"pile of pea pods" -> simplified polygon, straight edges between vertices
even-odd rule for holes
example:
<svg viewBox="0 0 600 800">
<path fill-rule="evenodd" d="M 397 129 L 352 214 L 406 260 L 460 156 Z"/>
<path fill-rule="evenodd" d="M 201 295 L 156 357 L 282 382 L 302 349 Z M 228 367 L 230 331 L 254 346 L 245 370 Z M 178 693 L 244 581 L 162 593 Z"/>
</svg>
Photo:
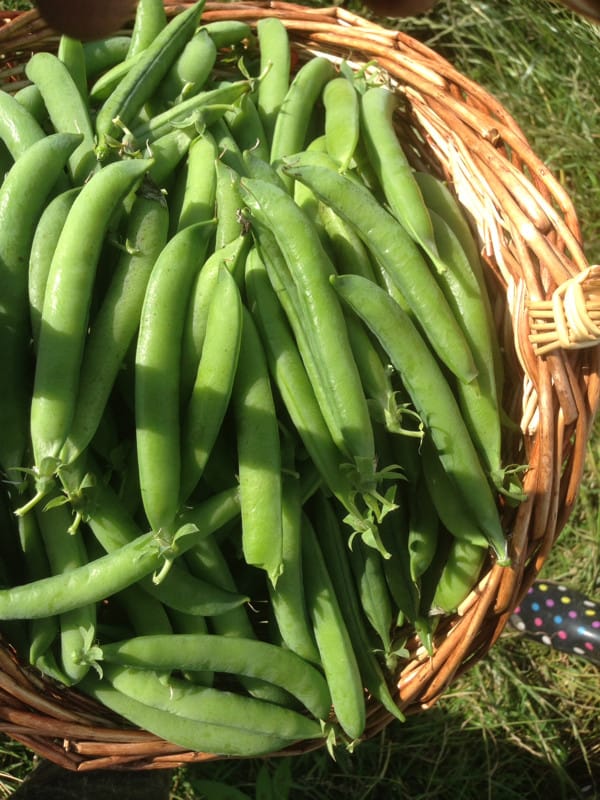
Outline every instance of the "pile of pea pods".
<svg viewBox="0 0 600 800">
<path fill-rule="evenodd" d="M 3 370 L 0 410 L 0 465 L 3 471 L 0 612 L 2 630 L 22 659 L 52 678 L 89 694 L 133 724 L 191 750 L 236 756 L 265 754 L 305 741 L 353 745 L 364 735 L 369 696 L 401 720 L 393 680 L 415 630 L 430 650 L 437 624 L 466 598 L 491 560 L 509 563 L 498 498 L 519 502 L 518 478 L 502 464 L 501 363 L 477 246 L 463 213 L 441 179 L 411 169 L 394 125 L 398 98 L 379 69 L 355 69 L 321 55 L 302 53 L 294 70 L 288 31 L 277 17 L 260 19 L 255 29 L 235 20 L 201 24 L 202 1 L 167 19 L 162 0 L 140 0 L 132 33 L 86 44 L 63 36 L 56 53 L 36 52 L 25 65 L 26 84 L 16 92 L 0 91 L 0 131 L 3 179 L 0 188 L 0 348 Z"/>
</svg>

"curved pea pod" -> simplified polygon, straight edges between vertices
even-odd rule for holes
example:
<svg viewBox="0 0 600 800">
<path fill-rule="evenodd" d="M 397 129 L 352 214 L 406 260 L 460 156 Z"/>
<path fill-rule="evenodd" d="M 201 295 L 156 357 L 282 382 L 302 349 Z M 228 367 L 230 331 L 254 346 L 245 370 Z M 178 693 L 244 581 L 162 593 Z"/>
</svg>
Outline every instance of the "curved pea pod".
<svg viewBox="0 0 600 800">
<path fill-rule="evenodd" d="M 274 752 L 289 744 L 288 740 L 280 736 L 261 736 L 254 730 L 241 730 L 239 726 L 234 726 L 205 724 L 200 726 L 197 721 L 169 713 L 144 704 L 116 690 L 108 683 L 88 674 L 79 687 L 104 705 L 139 727 L 153 733 L 165 740 L 194 751 L 225 755 L 254 757 Z"/>
<path fill-rule="evenodd" d="M 30 418 L 31 439 L 38 478 L 51 476 L 58 465 L 57 459 L 68 435 L 74 412 L 96 270 L 102 246 L 112 215 L 122 201 L 138 184 L 151 162 L 145 159 L 132 159 L 113 163 L 95 173 L 80 191 L 71 208 L 57 244 L 50 267 L 42 314 Z"/>
<path fill-rule="evenodd" d="M 378 339 L 397 370 L 423 424 L 426 435 L 430 435 L 440 459 L 456 490 L 473 515 L 481 532 L 495 551 L 500 563 L 508 564 L 507 544 L 494 495 L 453 393 L 441 369 L 411 319 L 383 289 L 358 276 L 340 276 L 332 278 L 332 283 L 342 297 Z"/>
<path fill-rule="evenodd" d="M 98 153 L 100 158 L 106 157 L 109 146 L 110 139 L 118 139 L 122 130 L 119 125 L 129 125 L 156 89 L 181 51 L 196 29 L 204 4 L 204 0 L 200 0 L 177 15 L 158 33 L 150 44 L 142 50 L 131 66 L 101 106 L 96 116 L 95 125 L 98 142 Z"/>
<path fill-rule="evenodd" d="M 258 736 L 280 737 L 290 741 L 322 738 L 322 731 L 319 722 L 298 712 L 224 690 L 194 685 L 172 676 L 165 678 L 153 670 L 110 665 L 103 667 L 104 676 L 113 687 L 130 698 L 179 717 L 196 720 L 200 726 L 205 724 L 220 725 L 252 731 Z"/>
<path fill-rule="evenodd" d="M 0 307 L 0 360 L 6 384 L 0 400 L 0 466 L 4 471 L 22 467 L 28 436 L 29 352 L 28 263 L 30 250 L 36 227 L 48 197 L 64 167 L 69 156 L 81 141 L 81 136 L 74 134 L 52 134 L 31 145 L 15 162 L 7 174 L 0 189 L 0 296 L 2 300 Z M 13 479 L 20 481 L 22 476 L 11 472 Z"/>
<path fill-rule="evenodd" d="M 455 539 L 452 543 L 437 583 L 432 602 L 431 613 L 453 613 L 467 597 L 474 588 L 479 578 L 487 556 L 487 548 L 483 548 L 465 539 Z"/>
<path fill-rule="evenodd" d="M 422 473 L 418 478 L 414 493 L 410 496 L 408 543 L 410 574 L 412 582 L 419 588 L 421 578 L 433 561 L 438 543 L 439 519 L 436 509 L 427 489 L 427 483 Z"/>
<path fill-rule="evenodd" d="M 218 19 L 201 25 L 202 29 L 206 31 L 212 39 L 217 49 L 229 48 L 241 43 L 247 39 L 251 39 L 253 35 L 252 29 L 248 23 L 238 19 Z"/>
<path fill-rule="evenodd" d="M 398 95 L 385 86 L 375 86 L 362 93 L 360 101 L 361 129 L 369 158 L 388 203 L 393 213 L 411 235 L 423 248 L 427 253 L 435 255 L 437 251 L 436 242 L 430 217 L 420 189 L 403 149 L 394 126 L 393 115 L 400 101 Z"/>
<path fill-rule="evenodd" d="M 141 146 L 153 142 L 170 131 L 174 126 L 189 129 L 197 132 L 205 126 L 209 126 L 222 117 L 250 88 L 250 82 L 245 80 L 227 82 L 215 88 L 201 91 L 146 120 L 142 121 L 123 137 L 123 144 L 137 145 Z"/>
<path fill-rule="evenodd" d="M 132 57 L 149 47 L 160 33 L 167 26 L 167 19 L 164 4 L 161 0 L 138 0 L 134 22 L 127 52 L 127 57 Z"/>
<path fill-rule="evenodd" d="M 51 503 L 42 510 L 36 508 L 36 517 L 52 574 L 62 576 L 86 564 L 88 559 L 82 536 L 70 534 L 71 515 L 66 505 L 56 505 L 50 507 Z M 96 606 L 92 601 L 59 614 L 61 666 L 70 683 L 77 683 L 87 673 L 89 666 L 81 657 L 85 649 L 86 639 L 93 640 L 96 628 Z M 60 495 L 56 493 L 52 499 L 60 499 Z"/>
<path fill-rule="evenodd" d="M 269 161 L 269 147 L 265 130 L 257 108 L 252 95 L 246 94 L 241 99 L 239 103 L 233 110 L 226 112 L 224 119 L 241 151 L 249 151 L 266 163 Z"/>
<path fill-rule="evenodd" d="M 80 133 L 83 137 L 81 142 L 69 158 L 69 172 L 75 185 L 81 185 L 98 166 L 94 149 L 95 145 L 94 134 L 88 106 L 77 84 L 64 63 L 54 54 L 46 52 L 38 52 L 33 55 L 26 64 L 25 70 L 28 77 L 39 89 L 56 132 Z"/>
<path fill-rule="evenodd" d="M 323 554 L 327 563 L 335 565 L 329 572 L 351 638 L 365 688 L 379 701 L 390 714 L 400 721 L 404 721 L 404 715 L 394 700 L 383 670 L 374 651 L 354 582 L 349 562 L 349 550 L 340 531 L 334 508 L 322 492 L 317 492 L 314 503 L 315 528 Z M 392 669 L 396 658 L 389 648 L 384 654 L 387 666 Z"/>
<path fill-rule="evenodd" d="M 180 208 L 172 207 L 179 204 L 178 200 L 171 204 L 171 232 L 199 222 L 207 222 L 215 217 L 216 172 L 215 164 L 218 154 L 216 143 L 210 134 L 206 133 L 194 138 L 189 146 L 185 168 L 180 170 L 174 193 L 180 201 Z"/>
<path fill-rule="evenodd" d="M 273 131 L 270 158 L 273 164 L 285 157 L 301 151 L 305 147 L 311 111 L 325 86 L 336 74 L 333 64 L 323 56 L 312 58 L 300 67 L 296 73 L 280 106 Z M 288 189 L 292 189 L 292 181 L 289 171 L 282 176 Z"/>
<path fill-rule="evenodd" d="M 150 102 L 153 108 L 159 109 L 173 105 L 201 91 L 208 80 L 215 64 L 217 55 L 217 50 L 213 40 L 205 29 L 200 28 L 187 43 L 159 85 Z"/>
<path fill-rule="evenodd" d="M 83 42 L 83 48 L 86 71 L 88 81 L 95 80 L 98 75 L 108 70 L 126 59 L 131 42 L 131 36 L 117 34 L 97 40 Z"/>
<path fill-rule="evenodd" d="M 153 267 L 167 240 L 168 211 L 162 197 L 147 197 L 140 195 L 135 200 L 129 216 L 127 228 L 127 248 L 119 257 L 110 283 L 99 308 L 92 320 L 82 359 L 78 396 L 69 434 L 61 453 L 61 462 L 71 463 L 88 446 L 96 432 L 123 362 L 136 334 L 147 284 Z"/>
<path fill-rule="evenodd" d="M 253 677 L 286 689 L 317 719 L 326 719 L 330 710 L 331 696 L 326 681 L 318 669 L 290 651 L 264 641 L 211 634 L 202 635 L 177 634 L 172 636 L 144 636 L 102 645 L 102 659 L 112 664 L 164 671 L 181 669 L 204 670 Z"/>
<path fill-rule="evenodd" d="M 60 39 L 57 54 L 60 61 L 64 63 L 75 84 L 84 103 L 88 104 L 88 88 L 87 71 L 83 44 L 81 40 L 63 34 Z"/>
<path fill-rule="evenodd" d="M 439 455 L 430 438 L 426 435 L 421 444 L 421 453 L 423 468 L 423 476 L 431 502 L 441 522 L 447 531 L 457 538 L 467 540 L 481 547 L 486 547 L 486 539 L 463 500 L 461 495 L 456 492 L 454 483 L 445 470 Z"/>
<path fill-rule="evenodd" d="M 315 194 L 354 227 L 375 259 L 385 271 L 401 293 L 431 345 L 441 360 L 461 380 L 468 383 L 476 376 L 477 370 L 466 339 L 442 291 L 417 245 L 399 222 L 380 204 L 365 186 L 338 172 L 333 161 L 322 153 L 304 152 L 285 159 L 282 169 L 291 176 L 309 186 Z"/>
<path fill-rule="evenodd" d="M 0 138 L 5 144 L 14 161 L 34 143 L 45 137 L 45 132 L 37 120 L 26 107 L 11 94 L 0 89 Z"/>
</svg>

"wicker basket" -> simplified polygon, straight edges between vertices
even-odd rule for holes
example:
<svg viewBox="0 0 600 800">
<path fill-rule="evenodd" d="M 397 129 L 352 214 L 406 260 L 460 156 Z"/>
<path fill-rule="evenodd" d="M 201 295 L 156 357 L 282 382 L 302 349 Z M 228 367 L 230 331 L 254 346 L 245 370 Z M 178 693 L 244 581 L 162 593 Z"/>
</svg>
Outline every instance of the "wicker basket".
<svg viewBox="0 0 600 800">
<path fill-rule="evenodd" d="M 505 440 L 506 460 L 530 465 L 523 482 L 528 499 L 517 508 L 503 510 L 504 527 L 510 532 L 511 567 L 490 566 L 482 581 L 456 614 L 437 629 L 433 657 L 422 651 L 416 638 L 397 676 L 397 703 L 409 715 L 430 707 L 458 675 L 482 658 L 500 635 L 511 613 L 534 580 L 573 507 L 580 484 L 586 447 L 600 392 L 600 351 L 593 345 L 599 336 L 593 311 L 598 269 L 590 268 L 584 256 L 576 213 L 566 192 L 532 150 L 518 126 L 502 106 L 482 88 L 456 71 L 446 60 L 406 34 L 382 28 L 339 7 L 316 9 L 274 1 L 261 3 L 207 3 L 202 20 L 239 19 L 253 25 L 261 18 L 275 15 L 284 21 L 299 60 L 318 51 L 359 65 L 374 60 L 394 79 L 404 102 L 398 129 L 414 166 L 446 179 L 471 219 L 480 242 L 496 317 L 498 336 L 505 355 L 505 410 L 520 426 L 520 433 Z M 11 645 L 0 647 L 0 730 L 53 762 L 73 770 L 162 768 L 217 758 L 211 754 L 188 752 L 131 726 L 76 691 L 61 687 L 21 664 Z M 23 84 L 23 62 L 36 49 L 56 49 L 59 40 L 34 11 L 7 16 L 0 32 L 0 79 L 9 90 Z M 374 735 L 390 722 L 390 714 L 374 702 L 369 702 L 367 736 Z M 168 16 L 181 12 L 188 4 L 165 2 Z M 305 745 L 281 751 L 281 755 L 304 752 Z"/>
</svg>

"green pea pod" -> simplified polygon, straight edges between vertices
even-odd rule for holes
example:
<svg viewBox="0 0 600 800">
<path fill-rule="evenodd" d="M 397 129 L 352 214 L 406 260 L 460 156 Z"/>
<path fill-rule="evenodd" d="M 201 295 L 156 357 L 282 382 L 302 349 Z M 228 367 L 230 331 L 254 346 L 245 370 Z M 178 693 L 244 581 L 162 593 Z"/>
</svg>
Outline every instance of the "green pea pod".
<svg viewBox="0 0 600 800">
<path fill-rule="evenodd" d="M 366 187 L 346 176 L 340 174 L 328 158 L 319 153 L 312 152 L 295 155 L 285 160 L 284 171 L 309 186 L 322 201 L 328 204 L 354 227 L 374 257 L 385 269 L 404 297 L 420 327 L 425 331 L 428 339 L 439 357 L 458 378 L 467 383 L 475 377 L 477 372 L 469 347 L 454 315 L 419 249 L 401 225 L 374 197 Z"/>
<path fill-rule="evenodd" d="M 248 311 L 244 308 L 242 333 L 238 367 L 232 393 L 232 403 L 236 428 L 242 523 L 242 541 L 244 558 L 248 564 L 263 568 L 274 586 L 282 570 L 282 497 L 280 441 L 278 423 L 264 351 L 254 323 Z"/>
<path fill-rule="evenodd" d="M 115 162 L 96 172 L 80 191 L 72 206 L 58 241 L 49 272 L 42 315 L 31 409 L 31 432 L 34 461 L 40 478 L 49 477 L 57 468 L 60 451 L 69 433 L 74 412 L 96 270 L 102 246 L 112 215 L 122 201 L 135 187 L 151 163 L 144 159 Z"/>
<path fill-rule="evenodd" d="M 436 552 L 440 521 L 434 504 L 429 494 L 425 478 L 420 475 L 414 492 L 411 496 L 410 501 L 408 543 L 410 570 L 411 581 L 419 588 L 421 578 L 431 564 Z"/>
<path fill-rule="evenodd" d="M 400 101 L 398 95 L 385 86 L 377 86 L 369 89 L 361 95 L 361 130 L 365 140 L 366 148 L 370 160 L 391 210 L 410 234 L 423 248 L 429 254 L 436 255 L 437 251 L 436 242 L 429 214 L 420 189 L 398 137 L 393 120 L 394 113 Z"/>
<path fill-rule="evenodd" d="M 131 698 L 180 717 L 196 720 L 200 724 L 227 725 L 243 729 L 250 728 L 259 736 L 278 736 L 291 741 L 321 738 L 323 734 L 317 721 L 294 711 L 228 691 L 193 685 L 175 677 L 161 678 L 154 670 L 126 667 L 109 664 L 102 668 L 106 678 L 114 688 Z"/>
<path fill-rule="evenodd" d="M 221 724 L 198 724 L 197 720 L 191 720 L 144 704 L 115 690 L 111 685 L 89 674 L 79 687 L 106 707 L 111 709 L 135 725 L 179 746 L 193 751 L 235 756 L 256 757 L 272 753 L 286 746 L 290 742 L 281 736 L 259 736 L 255 730 L 241 730 L 239 726 L 229 726 Z"/>
<path fill-rule="evenodd" d="M 192 140 L 183 169 L 179 170 L 172 194 L 171 211 L 171 233 L 188 225 L 216 218 L 215 217 L 216 170 L 215 165 L 218 155 L 217 147 L 211 133 L 205 132 Z"/>
<path fill-rule="evenodd" d="M 123 143 L 141 146 L 153 142 L 176 126 L 197 131 L 209 126 L 225 114 L 250 88 L 250 82 L 245 80 L 224 83 L 216 88 L 204 90 L 180 102 L 133 127 L 132 131 L 123 137 Z"/>
<path fill-rule="evenodd" d="M 457 381 L 456 390 L 466 423 L 492 480 L 500 490 L 503 485 L 501 411 L 497 394 L 497 376 L 495 370 L 495 346 L 492 340 L 493 332 L 486 302 L 482 297 L 480 286 L 471 268 L 470 263 L 459 241 L 448 224 L 435 213 L 431 213 L 440 260 L 446 268 L 438 274 L 438 280 L 448 301 L 452 308 L 468 342 L 478 370 L 476 379 L 467 385 Z"/>
<path fill-rule="evenodd" d="M 88 103 L 88 86 L 87 71 L 84 47 L 81 40 L 63 34 L 60 39 L 57 53 L 58 59 L 64 63 L 75 84 L 84 103 Z"/>
<path fill-rule="evenodd" d="M 480 547 L 465 539 L 456 539 L 452 542 L 447 558 L 438 581 L 432 603 L 432 613 L 453 613 L 474 588 L 479 578 L 487 556 L 487 549 Z"/>
<path fill-rule="evenodd" d="M 81 186 L 98 167 L 94 148 L 95 144 L 93 129 L 88 106 L 81 94 L 80 89 L 66 66 L 57 56 L 47 52 L 38 52 L 33 55 L 26 64 L 25 70 L 29 79 L 38 86 L 53 125 L 57 132 L 79 133 L 84 137 L 69 159 L 69 171 L 74 184 Z"/>
<path fill-rule="evenodd" d="M 230 401 L 240 350 L 242 323 L 242 306 L 239 290 L 232 276 L 225 267 L 220 267 L 211 304 L 208 310 L 205 339 L 194 385 L 182 419 L 182 458 L 181 499 L 185 502 L 199 481 L 214 445 Z"/>
<path fill-rule="evenodd" d="M 383 670 L 374 652 L 366 627 L 363 610 L 359 602 L 348 558 L 348 549 L 340 530 L 335 511 L 331 503 L 322 492 L 317 492 L 313 507 L 315 518 L 314 525 L 323 554 L 327 563 L 336 566 L 330 570 L 330 575 L 353 645 L 362 678 L 366 689 L 396 719 L 404 721 L 405 717 L 394 698 Z M 390 669 L 394 669 L 394 655 L 388 650 L 385 654 L 386 664 Z"/>
<path fill-rule="evenodd" d="M 27 445 L 28 433 L 29 358 L 28 347 L 30 336 L 28 298 L 28 263 L 30 250 L 36 227 L 47 200 L 70 155 L 82 139 L 77 134 L 52 134 L 31 145 L 15 162 L 0 188 L 0 294 L 2 301 L 0 308 L 0 359 L 6 383 L 0 402 L 0 466 L 4 471 L 24 467 L 24 453 Z M 22 476 L 13 472 L 12 479 L 20 481 Z"/>
<path fill-rule="evenodd" d="M 220 159 L 215 162 L 216 178 L 215 197 L 217 224 L 215 235 L 215 248 L 219 249 L 238 239 L 243 232 L 240 212 L 242 204 L 240 189 L 240 179 L 239 174 Z"/>
<path fill-rule="evenodd" d="M 359 276 L 340 276 L 332 279 L 332 283 L 341 296 L 377 337 L 398 371 L 420 417 L 426 432 L 432 439 L 444 468 L 464 502 L 474 515 L 480 530 L 494 549 L 501 563 L 508 564 L 507 545 L 495 500 L 479 457 L 465 424 L 457 402 L 441 369 L 412 321 L 383 289 Z"/>
<path fill-rule="evenodd" d="M 242 20 L 232 19 L 222 19 L 212 21 L 202 25 L 202 29 L 206 30 L 213 41 L 218 50 L 231 47 L 242 42 L 246 39 L 251 39 L 253 34 L 250 25 Z"/>
<path fill-rule="evenodd" d="M 316 719 L 326 719 L 330 708 L 330 694 L 326 681 L 318 670 L 296 654 L 267 642 L 251 639 L 240 639 L 212 634 L 194 636 L 181 634 L 170 637 L 154 636 L 138 637 L 127 640 L 102 645 L 102 658 L 109 663 L 146 669 L 162 670 L 183 669 L 208 669 L 218 672 L 254 677 L 284 688 L 297 698 Z"/>
<path fill-rule="evenodd" d="M 185 309 L 195 276 L 203 262 L 214 225 L 200 223 L 181 229 L 165 246 L 155 263 L 144 296 L 136 348 L 135 367 L 136 386 L 135 391 L 136 437 L 141 496 L 150 527 L 156 531 L 172 529 L 179 506 L 181 489 L 180 398 L 180 367 Z"/>
<path fill-rule="evenodd" d="M 252 95 L 248 94 L 242 97 L 236 108 L 225 113 L 224 119 L 228 126 L 238 146 L 241 151 L 250 151 L 258 158 L 268 163 L 269 159 L 269 146 L 267 142 L 267 135 Z"/>
<path fill-rule="evenodd" d="M 126 59 L 131 42 L 131 36 L 117 34 L 96 40 L 83 42 L 83 48 L 85 61 L 86 73 L 89 81 L 95 80 L 98 75 L 105 72 Z"/>
<path fill-rule="evenodd" d="M 156 38 L 167 25 L 167 19 L 164 4 L 161 0 L 138 0 L 134 22 L 126 57 L 132 57 L 146 49 L 153 43 Z"/>
<path fill-rule="evenodd" d="M 306 138 L 312 109 L 328 81 L 335 77 L 336 73 L 332 63 L 324 57 L 314 57 L 301 66 L 296 73 L 282 102 L 278 113 L 273 131 L 270 159 L 275 165 L 283 158 L 289 156 L 302 150 L 306 143 Z M 288 173 L 283 173 L 282 179 L 290 191 L 292 187 L 293 181 Z"/>
<path fill-rule="evenodd" d="M 328 281 L 334 269 L 309 218 L 297 207 L 290 195 L 273 184 L 255 179 L 242 179 L 242 195 L 252 219 L 256 218 L 260 224 L 265 225 L 275 238 L 283 255 L 293 283 L 296 287 L 300 318 L 318 374 L 311 379 L 319 401 L 328 411 L 324 415 L 327 420 L 334 418 L 338 429 L 330 431 L 336 438 L 339 430 L 343 439 L 336 442 L 357 469 L 358 480 L 366 486 L 373 482 L 375 461 L 372 429 L 366 401 L 346 331 L 342 309 Z"/>
<path fill-rule="evenodd" d="M 286 27 L 281 20 L 276 17 L 268 17 L 258 21 L 256 28 L 259 46 L 260 60 L 260 73 L 261 77 L 256 92 L 256 100 L 257 108 L 267 138 L 266 143 L 270 151 L 274 129 L 279 111 L 288 91 L 290 82 L 290 63 L 291 59 L 289 38 Z"/>
<path fill-rule="evenodd" d="M 441 460 L 430 438 L 426 435 L 421 444 L 421 455 L 423 467 L 423 474 L 430 499 L 442 524 L 454 537 L 469 541 L 481 547 L 485 547 L 486 539 L 463 500 L 461 495 L 456 492 L 454 484 L 445 470 Z"/>
<path fill-rule="evenodd" d="M 80 187 L 75 187 L 59 194 L 49 202 L 39 219 L 31 246 L 29 261 L 29 272 L 28 289 L 32 332 L 34 345 L 37 349 L 44 300 L 49 271 L 53 255 L 68 214 L 77 195 L 80 191 Z"/>
<path fill-rule="evenodd" d="M 5 144 L 14 161 L 34 143 L 44 138 L 46 134 L 37 120 L 26 107 L 22 104 L 11 94 L 0 89 L 0 138 Z"/>
<path fill-rule="evenodd" d="M 271 284 L 260 250 L 252 256 L 252 251 L 247 260 L 246 287 L 252 313 L 258 327 L 265 349 L 271 374 L 294 426 L 320 475 L 329 489 L 339 500 L 348 512 L 358 516 L 359 512 L 355 503 L 355 492 L 340 466 L 341 453 L 332 441 L 304 365 L 275 290 Z"/>
<path fill-rule="evenodd" d="M 39 506 L 36 510 L 36 517 L 52 574 L 60 576 L 73 571 L 87 563 L 87 556 L 82 536 L 70 534 L 71 515 L 67 505 L 61 504 L 41 510 Z M 96 608 L 94 603 L 87 603 L 60 614 L 59 619 L 61 650 L 61 667 L 71 683 L 77 683 L 87 673 L 89 666 L 81 657 L 85 648 L 85 637 L 94 638 L 96 623 Z M 49 499 L 60 499 L 61 495 L 57 493 Z"/>
<path fill-rule="evenodd" d="M 176 16 L 159 32 L 148 46 L 142 50 L 139 56 L 98 110 L 95 123 L 98 140 L 98 152 L 100 159 L 105 158 L 108 152 L 110 138 L 119 139 L 122 130 L 114 120 L 119 119 L 121 125 L 128 126 L 151 96 L 181 51 L 196 29 L 204 4 L 204 0 L 200 0 Z"/>
<path fill-rule="evenodd" d="M 205 29 L 200 28 L 188 42 L 159 85 L 151 100 L 152 108 L 161 109 L 181 101 L 201 91 L 208 80 L 215 64 L 217 55 L 217 50 L 213 40 Z"/>
<path fill-rule="evenodd" d="M 303 514 L 302 531 L 302 552 L 306 601 L 320 655 L 322 667 L 328 683 L 336 719 L 343 730 L 351 740 L 358 740 L 363 734 L 366 722 L 365 697 L 362 678 L 351 638 L 315 532 L 307 517 Z"/>
<path fill-rule="evenodd" d="M 351 81 L 344 77 L 340 76 L 329 81 L 323 90 L 323 101 L 325 113 L 324 125 L 327 150 L 329 154 L 338 165 L 341 172 L 345 172 L 352 161 L 360 133 L 360 111 L 359 96 L 356 89 Z"/>
<path fill-rule="evenodd" d="M 115 266 L 111 281 L 100 306 L 92 319 L 82 358 L 78 394 L 69 433 L 60 454 L 62 464 L 72 463 L 85 449 L 94 437 L 114 386 L 120 369 L 137 332 L 146 289 L 152 269 L 167 240 L 168 212 L 163 197 L 138 195 L 129 215 L 126 234 L 126 250 L 122 252 Z"/>
<path fill-rule="evenodd" d="M 197 372 L 205 339 L 208 314 L 220 267 L 224 266 L 235 275 L 242 271 L 250 243 L 249 237 L 241 236 L 222 248 L 214 250 L 207 258 L 196 277 L 191 293 L 184 324 L 182 351 L 181 382 L 181 393 L 185 403 L 190 395 Z"/>
</svg>

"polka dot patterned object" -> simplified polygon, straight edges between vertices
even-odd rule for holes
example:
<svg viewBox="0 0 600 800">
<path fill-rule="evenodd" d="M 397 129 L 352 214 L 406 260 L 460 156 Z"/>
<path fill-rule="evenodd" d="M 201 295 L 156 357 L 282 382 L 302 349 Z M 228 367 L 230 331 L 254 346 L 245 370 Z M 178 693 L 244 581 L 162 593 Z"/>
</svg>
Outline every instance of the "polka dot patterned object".
<svg viewBox="0 0 600 800">
<path fill-rule="evenodd" d="M 529 590 L 519 607 L 516 608 L 511 618 L 511 624 L 519 631 L 525 635 L 555 649 L 585 658 L 600 666 L 600 604 L 562 584 L 548 581 L 537 581 Z"/>
</svg>

